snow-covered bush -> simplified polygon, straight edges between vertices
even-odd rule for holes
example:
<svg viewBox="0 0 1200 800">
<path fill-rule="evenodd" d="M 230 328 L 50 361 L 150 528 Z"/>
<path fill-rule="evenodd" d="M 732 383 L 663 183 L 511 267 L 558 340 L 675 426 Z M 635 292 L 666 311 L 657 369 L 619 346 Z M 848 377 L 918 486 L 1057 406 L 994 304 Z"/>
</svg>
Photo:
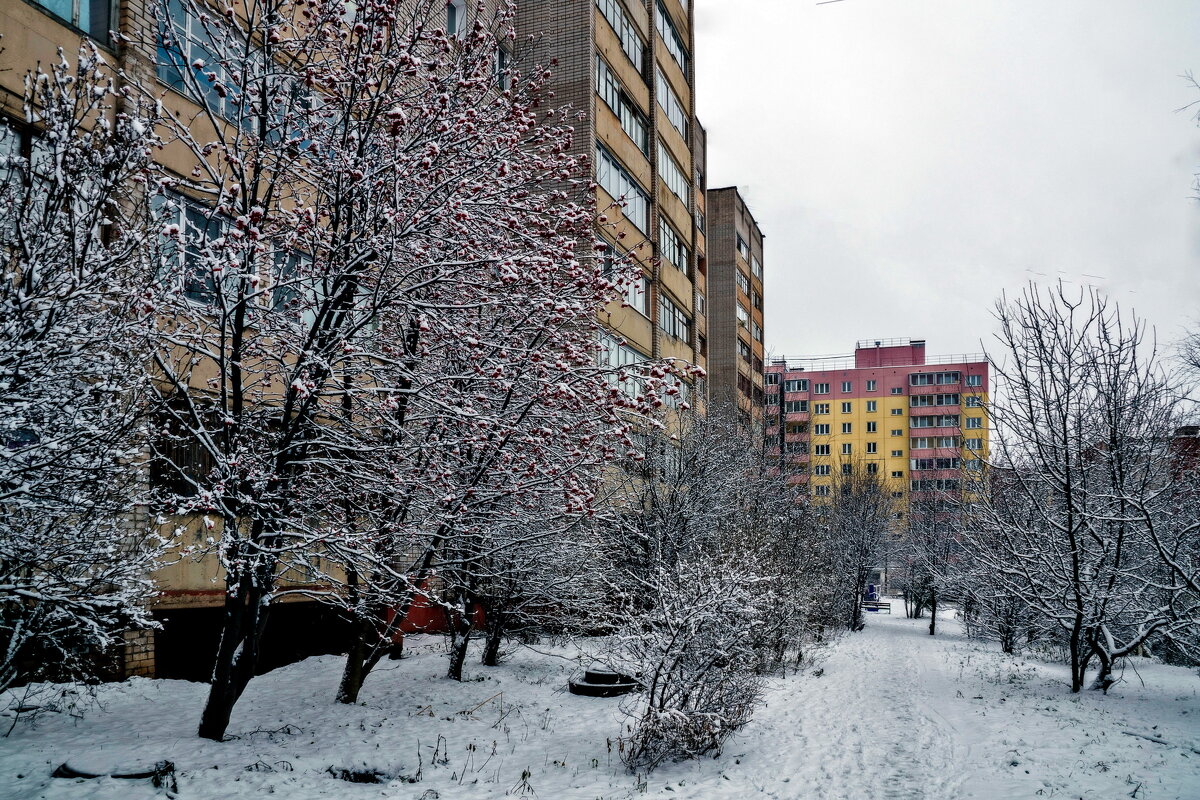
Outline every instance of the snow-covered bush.
<svg viewBox="0 0 1200 800">
<path fill-rule="evenodd" d="M 149 332 L 148 290 L 153 276 L 146 245 L 146 185 L 154 139 L 151 122 L 126 92 L 116 89 L 113 72 L 96 48 L 85 41 L 73 66 L 62 52 L 47 74 L 39 69 L 26 76 L 26 126 L 0 126 L 0 689 L 35 674 L 59 680 L 95 675 L 126 627 L 151 625 L 144 603 L 153 590 L 147 576 L 160 544 L 133 516 L 142 455 L 140 392 Z"/>
<path fill-rule="evenodd" d="M 658 600 L 651 609 L 635 616 L 619 637 L 619 662 L 622 668 L 638 675 L 644 691 L 627 702 L 628 730 L 621 742 L 622 757 L 631 770 L 652 769 L 664 760 L 692 758 L 718 751 L 725 740 L 749 721 L 761 697 L 764 680 L 760 670 L 760 654 L 753 648 L 751 634 L 772 597 L 761 590 L 762 578 L 747 569 L 733 553 L 724 559 L 695 554 L 656 570 L 650 587 Z"/>
<path fill-rule="evenodd" d="M 664 414 L 661 429 L 644 432 L 638 453 L 622 462 L 624 478 L 617 492 L 617 512 L 608 522 L 616 646 L 611 665 L 621 673 L 639 676 L 644 693 L 626 704 L 628 730 L 623 740 L 623 756 L 631 769 L 649 769 L 665 759 L 687 758 L 718 751 L 725 739 L 750 719 L 767 675 L 798 661 L 828 638 L 829 614 L 839 588 L 827 578 L 831 552 L 791 484 L 765 461 L 762 433 L 733 422 L 733 415 L 714 408 L 707 417 L 689 408 Z"/>
</svg>

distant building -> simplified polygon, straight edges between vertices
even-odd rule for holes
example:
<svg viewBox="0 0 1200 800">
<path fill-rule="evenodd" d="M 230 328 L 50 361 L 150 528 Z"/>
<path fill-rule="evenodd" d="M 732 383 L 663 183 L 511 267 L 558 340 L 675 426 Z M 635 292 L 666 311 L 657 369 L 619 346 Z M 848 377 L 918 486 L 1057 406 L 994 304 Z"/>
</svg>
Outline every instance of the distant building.
<svg viewBox="0 0 1200 800">
<path fill-rule="evenodd" d="M 744 418 L 761 419 L 765 402 L 764 337 L 763 235 L 736 186 L 711 190 L 707 193 L 708 211 L 708 295 L 704 301 L 707 308 L 709 345 L 708 352 L 709 398 L 716 406 L 736 407 Z"/>
<path fill-rule="evenodd" d="M 814 499 L 830 495 L 835 476 L 859 467 L 880 476 L 897 502 L 897 514 L 902 517 L 908 502 L 960 494 L 965 474 L 980 470 L 989 453 L 989 428 L 986 410 L 990 387 L 988 363 L 982 355 L 927 358 L 925 340 L 891 339 L 858 341 L 853 357 L 778 359 L 766 366 L 767 436 L 775 445 L 770 451 L 782 470 L 793 475 L 793 483 L 806 484 Z"/>
</svg>

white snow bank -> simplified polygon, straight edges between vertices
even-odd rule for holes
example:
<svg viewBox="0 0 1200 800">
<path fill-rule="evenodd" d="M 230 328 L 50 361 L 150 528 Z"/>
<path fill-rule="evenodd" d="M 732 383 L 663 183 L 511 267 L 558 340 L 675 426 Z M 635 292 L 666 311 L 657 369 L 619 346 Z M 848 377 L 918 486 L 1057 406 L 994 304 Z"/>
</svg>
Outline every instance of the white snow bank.
<svg viewBox="0 0 1200 800">
<path fill-rule="evenodd" d="M 291 799 L 388 797 L 467 800 L 508 796 L 563 800 L 652 797 L 733 799 L 759 795 L 778 798 L 1081 798 L 1200 798 L 1200 716 L 1200 680 L 1191 671 L 1143 662 L 1106 696 L 1069 694 L 1065 668 L 1010 658 L 963 639 L 951 619 L 936 639 L 924 633 L 928 620 L 907 620 L 901 615 L 869 616 L 866 630 L 843 641 L 820 668 L 773 682 L 766 706 L 719 758 L 665 766 L 644 779 L 624 773 L 615 744 L 620 732 L 619 699 L 583 698 L 565 691 L 576 664 L 565 657 L 524 651 L 499 668 L 468 666 L 470 680 L 460 684 L 444 679 L 445 661 L 431 638 L 401 662 L 386 662 L 366 681 L 360 706 L 345 707 L 332 701 L 342 661 L 336 657 L 316 657 L 255 679 L 234 714 L 229 733 L 239 738 L 220 744 L 195 738 L 205 685 L 138 679 L 99 688 L 99 704 L 78 720 L 66 714 L 47 714 L 0 741 L 0 798 L 129 800 L 163 796 L 146 782 L 102 778 L 84 782 L 49 777 L 64 760 L 120 766 L 169 759 L 177 765 L 180 798 L 231 800 L 277 794 Z M 333 770 L 382 776 L 383 784 L 350 783 L 329 774 Z"/>
</svg>

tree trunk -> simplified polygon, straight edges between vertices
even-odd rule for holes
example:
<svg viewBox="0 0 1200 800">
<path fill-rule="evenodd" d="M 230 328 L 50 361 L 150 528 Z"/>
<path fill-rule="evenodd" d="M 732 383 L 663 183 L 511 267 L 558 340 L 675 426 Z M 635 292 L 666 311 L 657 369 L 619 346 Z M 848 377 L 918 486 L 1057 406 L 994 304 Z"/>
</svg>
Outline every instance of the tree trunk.
<svg viewBox="0 0 1200 800">
<path fill-rule="evenodd" d="M 1096 654 L 1100 662 L 1098 672 L 1093 681 L 1090 688 L 1094 690 L 1101 690 L 1105 695 L 1115 681 L 1112 676 L 1113 659 L 1109 657 L 1108 653 L 1101 649 L 1097 649 Z"/>
<path fill-rule="evenodd" d="M 1072 693 L 1077 693 L 1082 690 L 1084 683 L 1086 660 L 1084 653 L 1082 638 L 1082 615 L 1077 612 L 1069 639 L 1069 652 L 1070 656 L 1072 681 L 1071 689 Z"/>
<path fill-rule="evenodd" d="M 366 675 L 365 666 L 371 646 L 368 639 L 378 637 L 378 632 L 370 618 L 357 618 L 354 627 L 355 634 L 349 650 L 336 697 L 337 703 L 348 704 L 356 703 Z"/>
<path fill-rule="evenodd" d="M 930 597 L 930 614 L 929 635 L 934 636 L 936 633 L 936 625 L 938 605 L 938 596 L 936 590 L 931 590 Z"/>
<path fill-rule="evenodd" d="M 498 666 L 500 662 L 500 654 L 504 630 L 503 619 L 500 613 L 493 612 L 487 615 L 487 635 L 481 661 L 484 666 Z"/>
<path fill-rule="evenodd" d="M 266 591 L 254 585 L 254 581 L 244 577 L 238 582 L 236 591 L 231 587 L 226 589 L 223 629 L 208 695 L 198 730 L 198 736 L 223 742 L 233 708 L 256 671 L 262 635 L 267 620 Z"/>
<path fill-rule="evenodd" d="M 454 633 L 451 646 L 450 660 L 447 673 L 447 677 L 457 681 L 462 681 L 463 669 L 471 636 L 472 626 L 469 613 L 461 616 L 454 624 Z"/>
</svg>

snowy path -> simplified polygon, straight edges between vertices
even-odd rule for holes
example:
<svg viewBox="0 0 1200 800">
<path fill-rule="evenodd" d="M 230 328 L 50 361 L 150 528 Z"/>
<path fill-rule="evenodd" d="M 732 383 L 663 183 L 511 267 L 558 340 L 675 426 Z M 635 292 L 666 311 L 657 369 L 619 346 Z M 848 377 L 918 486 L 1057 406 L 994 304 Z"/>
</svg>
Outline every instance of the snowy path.
<svg viewBox="0 0 1200 800">
<path fill-rule="evenodd" d="M 810 674 L 778 684 L 747 730 L 728 745 L 718 771 L 702 762 L 664 767 L 650 781 L 651 796 L 709 798 L 759 796 L 781 800 L 843 800 L 856 797 L 895 800 L 1003 799 L 1043 797 L 1200 799 L 1200 755 L 1190 752 L 1188 746 L 1200 747 L 1200 706 L 1194 674 L 1153 665 L 1181 683 L 1148 692 L 1132 674 L 1106 698 L 1095 694 L 1071 695 L 1065 685 L 1065 668 L 1007 657 L 965 639 L 952 619 L 941 620 L 937 637 L 927 636 L 928 619 L 910 620 L 900 616 L 870 616 L 864 632 L 846 637 L 823 665 L 820 678 Z M 1119 734 L 1153 728 L 1182 747 L 1163 747 Z"/>
<path fill-rule="evenodd" d="M 972 754 L 960 731 L 937 709 L 932 690 L 945 682 L 942 667 L 930 658 L 930 640 L 925 631 L 906 620 L 874 620 L 861 634 L 847 638 L 823 666 L 821 678 L 807 681 L 800 693 L 790 682 L 774 690 L 749 732 L 728 746 L 725 757 L 736 758 L 759 776 L 751 781 L 764 796 L 774 798 L 827 798 L 878 797 L 893 800 L 938 800 L 962 797 L 963 769 Z M 690 789 L 697 798 L 721 791 L 721 783 L 735 780 L 732 768 Z"/>
</svg>

